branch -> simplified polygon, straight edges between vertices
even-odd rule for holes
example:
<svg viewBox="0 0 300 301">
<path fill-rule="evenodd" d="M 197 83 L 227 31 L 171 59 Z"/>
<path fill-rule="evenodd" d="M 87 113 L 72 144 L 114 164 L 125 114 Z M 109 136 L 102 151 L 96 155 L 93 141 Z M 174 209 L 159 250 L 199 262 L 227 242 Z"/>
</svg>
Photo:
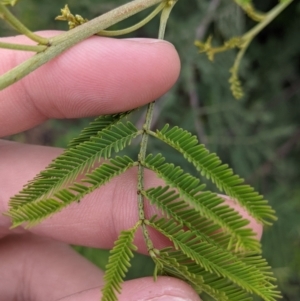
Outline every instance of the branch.
<svg viewBox="0 0 300 301">
<path fill-rule="evenodd" d="M 5 6 L 5 5 L 0 2 L 0 18 L 4 19 L 7 23 L 11 25 L 14 29 L 21 33 L 25 35 L 32 40 L 40 44 L 44 45 L 48 45 L 49 41 L 45 38 L 38 35 L 32 32 L 15 17 Z"/>
<path fill-rule="evenodd" d="M 102 30 L 103 30 L 135 14 L 148 8 L 156 4 L 163 2 L 165 0 L 134 0 L 94 19 L 86 23 L 71 30 L 49 39 L 49 46 L 46 50 L 35 55 L 16 67 L 10 70 L 0 77 L 0 90 L 1 90 L 16 82 L 63 52 L 78 43 Z"/>
</svg>

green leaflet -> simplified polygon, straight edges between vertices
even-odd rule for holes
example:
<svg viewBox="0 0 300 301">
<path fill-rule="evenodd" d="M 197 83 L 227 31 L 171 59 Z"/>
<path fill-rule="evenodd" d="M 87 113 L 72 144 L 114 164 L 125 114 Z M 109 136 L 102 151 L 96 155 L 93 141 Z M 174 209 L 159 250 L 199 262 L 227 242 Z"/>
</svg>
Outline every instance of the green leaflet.
<svg viewBox="0 0 300 301">
<path fill-rule="evenodd" d="M 158 219 L 154 217 L 147 223 L 152 227 L 170 239 L 176 249 L 181 251 L 188 259 L 193 261 L 192 263 L 203 268 L 205 271 L 223 278 L 224 277 L 243 289 L 253 294 L 256 294 L 264 300 L 275 301 L 279 294 L 272 282 L 274 279 L 270 275 L 270 269 L 263 260 L 260 266 L 250 265 L 245 261 L 239 259 L 229 252 L 221 252 L 220 249 L 201 240 L 188 230 L 184 231 L 181 226 L 177 224 L 173 221 L 164 219 L 165 218 Z M 187 261 L 185 265 L 190 264 Z"/>
<path fill-rule="evenodd" d="M 149 134 L 165 142 L 178 151 L 200 171 L 202 175 L 211 180 L 219 189 L 238 201 L 241 205 L 245 207 L 253 217 L 265 224 L 269 225 L 276 219 L 274 210 L 269 206 L 267 201 L 252 188 L 251 186 L 243 184 L 244 180 L 237 175 L 234 175 L 232 169 L 228 168 L 228 164 L 223 164 L 217 155 L 208 151 L 204 145 L 198 144 L 197 138 L 190 133 L 176 126 L 170 129 L 167 124 L 162 130 L 155 132 L 149 131 Z"/>
<path fill-rule="evenodd" d="M 257 252 L 261 252 L 259 243 L 255 238 L 246 236 L 253 231 L 246 231 L 249 229 L 238 229 L 241 233 L 236 234 L 237 231 L 233 228 L 230 233 L 226 233 L 223 229 L 221 225 L 227 223 L 222 220 L 222 215 L 214 214 L 210 215 L 218 221 L 204 217 L 199 214 L 198 208 L 194 208 L 193 204 L 177 198 L 180 196 L 174 191 L 170 191 L 168 186 L 165 187 L 159 187 L 150 189 L 143 193 L 148 199 L 166 214 L 168 218 L 171 217 L 179 222 L 184 226 L 189 228 L 195 235 L 209 243 L 230 250 L 231 252 L 253 250 Z M 235 211 L 232 214 L 230 210 L 229 216 L 235 215 Z M 243 230 L 246 230 L 244 235 L 243 237 Z"/>
<path fill-rule="evenodd" d="M 110 127 L 117 123 L 123 118 L 128 116 L 133 111 L 127 111 L 129 112 L 118 113 L 120 114 L 107 115 L 103 115 L 98 117 L 93 121 L 85 128 L 82 130 L 78 137 L 77 137 L 70 141 L 67 148 L 72 148 L 86 141 L 88 141 L 92 139 L 90 138 L 97 136 L 101 131 L 105 130 L 109 130 Z"/>
<path fill-rule="evenodd" d="M 92 171 L 90 174 L 86 174 L 84 178 L 64 189 L 59 190 L 50 197 L 34 202 L 25 203 L 17 208 L 12 208 L 4 214 L 11 217 L 13 221 L 13 228 L 25 222 L 28 222 L 28 227 L 32 226 L 42 221 L 42 220 L 59 211 L 70 204 L 81 199 L 86 195 L 108 182 L 114 177 L 124 172 L 136 164 L 129 157 L 125 156 L 126 157 L 117 157 L 108 161 Z"/>
<path fill-rule="evenodd" d="M 200 289 L 212 297 L 216 300 L 223 301 L 248 301 L 252 300 L 248 293 L 234 284 L 227 280 L 212 273 L 210 273 L 193 262 L 183 253 L 179 251 L 172 250 L 171 248 L 164 249 L 166 250 L 161 250 L 159 261 L 163 259 L 164 265 L 164 270 L 167 275 L 174 275 L 174 271 L 181 274 L 183 280 L 188 281 L 191 285 L 197 291 Z M 198 279 L 202 279 L 200 283 Z M 199 283 L 201 284 L 199 288 Z"/>
<path fill-rule="evenodd" d="M 164 250 L 161 250 L 159 256 L 159 257 L 154 258 L 154 260 L 156 264 L 157 272 L 161 275 L 165 275 L 174 276 L 187 282 L 195 289 L 198 294 L 202 293 L 203 291 L 203 286 L 204 284 L 203 277 L 199 275 L 194 274 L 190 272 L 185 264 L 179 264 L 176 259 L 171 254 L 171 256 Z M 165 250 L 170 250 L 172 248 L 168 248 Z"/>
<path fill-rule="evenodd" d="M 240 248 L 243 250 L 254 250 L 260 253 L 260 244 L 255 237 L 255 233 L 250 229 L 245 227 L 249 223 L 233 209 L 228 206 L 223 204 L 224 200 L 216 194 L 208 191 L 203 191 L 205 185 L 200 185 L 200 181 L 188 174 L 184 173 L 180 167 L 175 167 L 173 164 L 163 163 L 165 160 L 160 154 L 155 156 L 148 155 L 144 163 L 146 167 L 154 171 L 168 184 L 177 189 L 187 206 L 189 205 L 199 212 L 198 221 L 200 216 L 205 217 L 221 227 L 231 235 L 230 246 L 234 241 L 236 249 Z M 147 196 L 160 207 L 163 202 L 164 198 L 163 194 L 166 192 L 158 188 L 151 191 L 148 190 Z M 174 206 L 173 200 L 167 199 L 166 202 Z M 190 213 L 184 215 L 184 219 L 187 220 Z M 214 229 L 210 234 L 214 231 L 218 229 Z M 195 218 L 194 213 L 192 218 Z"/>
<path fill-rule="evenodd" d="M 25 186 L 21 192 L 10 199 L 10 208 L 16 209 L 20 206 L 22 206 L 27 203 L 35 202 L 41 199 L 49 198 L 63 186 L 68 185 L 74 181 L 80 176 L 92 169 L 97 164 L 99 164 L 100 159 L 106 159 L 110 157 L 113 151 L 118 152 L 126 147 L 139 133 L 132 123 L 128 122 L 126 124 L 120 123 L 111 126 L 107 129 L 104 129 L 95 136 L 91 137 L 91 139 L 80 144 L 73 148 L 67 149 L 59 156 L 43 171 Z"/>
<path fill-rule="evenodd" d="M 121 292 L 121 285 L 130 266 L 130 261 L 133 256 L 133 251 L 137 250 L 136 246 L 133 243 L 134 235 L 139 225 L 138 223 L 135 227 L 129 230 L 121 232 L 116 242 L 114 248 L 110 252 L 109 262 L 106 267 L 106 272 L 104 278 L 104 286 L 102 290 L 102 301 L 118 301 L 116 294 Z"/>
</svg>

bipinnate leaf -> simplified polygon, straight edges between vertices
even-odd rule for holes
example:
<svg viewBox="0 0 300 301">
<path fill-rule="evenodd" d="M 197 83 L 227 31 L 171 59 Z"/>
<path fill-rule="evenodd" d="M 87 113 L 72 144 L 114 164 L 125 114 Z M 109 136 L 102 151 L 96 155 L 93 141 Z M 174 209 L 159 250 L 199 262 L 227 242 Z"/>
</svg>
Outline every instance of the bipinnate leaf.
<svg viewBox="0 0 300 301">
<path fill-rule="evenodd" d="M 99 187 L 109 182 L 112 178 L 117 176 L 124 172 L 136 164 L 133 160 L 126 156 L 117 158 L 108 160 L 108 162 L 104 163 L 80 180 L 63 189 L 60 189 L 49 198 L 47 198 L 33 202 L 25 203 L 16 208 L 12 208 L 4 214 L 11 217 L 13 222 L 13 228 L 27 221 L 27 227 L 33 226 L 53 214 L 60 211 L 67 206 L 74 202 L 81 200 L 86 195 L 92 192 Z"/>
<path fill-rule="evenodd" d="M 179 197 L 175 190 L 170 190 L 168 186 L 165 187 L 158 187 L 149 189 L 142 194 L 153 204 L 158 208 L 169 218 L 169 217 L 181 223 L 183 227 L 187 227 L 192 231 L 201 239 L 215 245 L 219 245 L 231 252 L 254 250 L 257 252 L 261 252 L 260 245 L 258 241 L 253 237 L 255 234 L 251 229 L 241 228 L 234 229 L 230 222 L 230 216 L 234 226 L 235 222 L 235 219 L 237 212 L 229 210 L 225 216 L 224 221 L 222 215 L 220 217 L 215 213 L 210 213 L 212 219 L 202 215 L 197 207 L 201 207 L 197 203 L 192 205 Z M 221 224 L 225 224 L 229 224 L 225 231 Z M 224 209 L 219 211 L 223 213 Z M 216 223 L 214 219 L 217 219 Z M 230 229 L 230 232 L 226 230 Z"/>
<path fill-rule="evenodd" d="M 188 161 L 192 163 L 201 174 L 207 178 L 212 180 L 220 190 L 225 192 L 229 196 L 236 200 L 255 218 L 262 223 L 270 225 L 276 219 L 275 212 L 264 198 L 255 191 L 251 186 L 243 184 L 244 180 L 233 173 L 232 169 L 228 168 L 228 164 L 223 164 L 219 158 L 215 153 L 211 153 L 206 149 L 204 145 L 198 144 L 197 138 L 190 133 L 176 126 L 170 129 L 167 124 L 162 130 L 156 132 L 149 131 L 149 134 L 163 141 L 181 153 Z"/>
<path fill-rule="evenodd" d="M 249 301 L 258 296 L 265 301 L 274 301 L 281 296 L 274 284 L 275 280 L 268 264 L 260 255 L 262 245 L 255 239 L 256 233 L 249 227 L 249 221 L 241 216 L 239 212 L 228 206 L 220 195 L 206 190 L 200 180 L 185 172 L 181 167 L 167 163 L 162 155 L 146 155 L 149 135 L 157 138 L 179 152 L 206 178 L 211 180 L 219 189 L 241 205 L 260 223 L 270 225 L 276 219 L 274 210 L 268 205 L 267 201 L 230 169 L 227 164 L 223 164 L 217 155 L 208 151 L 192 134 L 176 126 L 170 129 L 168 125 L 155 132 L 150 130 L 154 111 L 154 101 L 148 107 L 144 123 L 140 131 L 125 118 L 133 111 L 98 117 L 75 138 L 69 143 L 68 148 L 31 181 L 16 195 L 10 199 L 9 210 L 4 214 L 12 218 L 13 228 L 25 222 L 28 227 L 34 225 L 71 204 L 79 201 L 84 197 L 132 167 L 137 166 L 136 204 L 139 219 L 133 228 L 121 232 L 111 251 L 104 278 L 104 285 L 102 289 L 102 301 L 117 301 L 121 291 L 121 287 L 137 247 L 133 243 L 136 231 L 141 226 L 146 246 L 150 255 L 156 264 L 154 279 L 159 274 L 175 276 L 187 282 L 199 293 L 205 293 L 217 301 Z M 197 40 L 196 45 L 212 59 L 216 53 L 235 48 L 240 49 L 231 72 L 230 82 L 233 93 L 239 99 L 242 95 L 241 83 L 238 78 L 238 67 L 245 51 L 251 41 L 284 7 L 279 6 L 284 3 L 289 4 L 292 0 L 282 0 L 276 9 L 264 14 L 257 11 L 252 4 L 252 0 L 234 0 L 249 16 L 261 23 L 241 37 L 234 37 L 227 41 L 220 47 L 213 47 L 211 36 L 203 43 Z M 134 30 L 145 24 L 156 14 L 162 11 L 158 38 L 163 39 L 168 17 L 177 0 L 161 2 L 153 12 L 140 22 L 124 30 L 118 31 L 105 31 L 105 33 L 114 35 Z M 100 23 L 111 23 L 126 18 L 156 3 L 151 1 L 143 8 L 143 1 L 132 1 L 109 14 L 105 15 Z M 18 0 L 0 0 L 0 6 L 4 18 L 19 31 L 46 47 L 51 46 L 47 39 L 34 35 L 9 13 L 3 5 L 14 5 Z M 84 25 L 87 36 L 92 34 L 93 25 L 85 26 L 87 21 L 79 15 L 73 15 L 66 5 L 58 19 L 69 21 L 70 28 Z M 127 147 L 137 135 L 142 135 L 141 144 L 136 161 L 126 156 L 115 158 L 115 154 Z M 148 228 L 158 232 L 170 241 L 170 246 L 159 251 L 153 242 Z M 152 171 L 165 182 L 162 186 L 145 188 L 145 169 Z M 49 51 L 40 52 L 40 45 L 36 46 L 15 45 L 2 43 L 2 47 L 39 51 L 39 55 L 46 55 Z M 156 207 L 160 217 L 156 215 L 148 217 L 149 212 L 144 212 L 145 198 Z M 79 38 L 73 36 L 73 44 L 83 38 L 78 30 Z"/>
<path fill-rule="evenodd" d="M 249 250 L 253 250 L 260 252 L 260 244 L 256 238 L 255 232 L 246 226 L 250 223 L 245 219 L 236 211 L 232 208 L 224 204 L 224 199 L 216 194 L 209 191 L 204 191 L 205 185 L 200 185 L 200 180 L 184 172 L 180 167 L 176 167 L 172 164 L 164 163 L 165 160 L 160 154 L 155 156 L 148 155 L 144 163 L 146 167 L 156 172 L 159 177 L 172 187 L 176 189 L 182 199 L 181 203 L 185 203 L 185 209 L 188 209 L 188 206 L 198 212 L 198 216 L 193 212 L 188 213 L 179 209 L 174 202 L 176 195 L 171 199 L 167 192 L 159 188 L 147 191 L 147 197 L 158 206 L 164 205 L 168 206 L 169 210 L 176 207 L 177 214 L 183 215 L 183 218 L 187 223 L 189 214 L 192 214 L 194 220 L 199 220 L 202 216 L 217 225 L 230 235 L 231 239 L 228 243 L 228 248 L 234 244 L 236 249 Z M 211 233 L 218 230 L 214 229 Z"/>
<path fill-rule="evenodd" d="M 199 294 L 204 292 L 210 296 L 215 300 L 222 301 L 249 301 L 253 299 L 247 292 L 225 278 L 217 276 L 216 274 L 208 272 L 203 268 L 192 261 L 181 251 L 172 250 L 172 248 L 167 248 L 160 251 L 160 256 L 158 261 L 162 261 L 164 265 L 163 272 L 164 274 L 177 277 L 189 283 Z"/>
<path fill-rule="evenodd" d="M 183 261 L 183 265 L 189 266 L 196 271 L 195 267 L 201 267 L 201 270 L 218 277 L 218 279 L 224 279 L 229 283 L 231 282 L 245 291 L 259 296 L 266 301 L 275 301 L 280 294 L 273 283 L 275 279 L 271 275 L 270 269 L 262 258 L 257 265 L 251 264 L 245 260 L 243 260 L 234 254 L 221 249 L 200 239 L 190 230 L 183 230 L 181 225 L 174 222 L 175 221 L 154 217 L 147 223 L 152 227 L 167 237 L 174 245 L 175 249 L 179 251 L 187 257 Z M 199 276 L 204 276 L 198 270 Z M 210 282 L 206 283 L 211 286 Z"/>
<path fill-rule="evenodd" d="M 137 247 L 133 243 L 134 235 L 137 229 L 139 224 L 138 224 L 133 228 L 126 231 L 122 231 L 118 238 L 115 242 L 114 248 L 110 252 L 109 260 L 107 265 L 105 274 L 104 279 L 104 286 L 102 289 L 102 301 L 118 301 L 117 294 L 121 292 L 121 285 L 123 282 L 127 272 L 130 266 L 130 261 L 133 256 L 133 251 L 137 251 Z"/>
<path fill-rule="evenodd" d="M 40 200 L 49 198 L 64 186 L 68 186 L 78 178 L 88 172 L 100 162 L 100 159 L 106 159 L 110 157 L 113 151 L 118 152 L 130 144 L 131 140 L 139 134 L 135 126 L 131 122 L 123 123 L 121 122 L 99 132 L 97 136 L 90 137 L 91 139 L 66 150 L 59 156 L 43 171 L 39 174 L 23 188 L 21 192 L 11 198 L 9 204 L 11 209 L 16 209 L 24 204 L 36 202 Z"/>
</svg>

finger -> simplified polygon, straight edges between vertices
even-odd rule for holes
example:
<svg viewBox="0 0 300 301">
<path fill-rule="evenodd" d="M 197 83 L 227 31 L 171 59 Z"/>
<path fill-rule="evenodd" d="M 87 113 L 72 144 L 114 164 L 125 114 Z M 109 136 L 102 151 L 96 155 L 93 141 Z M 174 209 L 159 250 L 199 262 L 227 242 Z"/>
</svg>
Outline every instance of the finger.
<svg viewBox="0 0 300 301">
<path fill-rule="evenodd" d="M 32 235 L 31 233 L 24 235 L 11 235 L 1 240 L 0 245 L 0 260 L 1 264 L 0 275 L 0 292 L 1 300 L 11 301 L 16 300 L 56 300 L 76 292 L 97 287 L 101 284 L 102 280 L 103 272 L 96 267 L 65 244 Z"/>
<path fill-rule="evenodd" d="M 70 243 L 94 247 L 111 248 L 114 242 L 122 230 L 132 228 L 138 220 L 137 189 L 137 173 L 136 169 L 131 169 L 126 172 L 84 198 L 80 203 L 75 203 L 69 206 L 60 212 L 47 219 L 40 224 L 30 229 L 34 233 Z M 0 210 L 7 210 L 9 198 L 20 190 L 25 183 L 46 166 L 51 159 L 58 155 L 61 151 L 53 148 L 28 145 L 22 145 L 6 141 L 0 147 L 1 152 L 0 171 L 0 182 L 2 186 L 2 190 L 0 196 L 2 203 Z M 154 174 L 146 171 L 146 187 L 154 187 L 162 184 L 161 180 L 158 180 Z M 166 241 L 156 233 L 150 232 L 152 238 L 157 248 L 166 247 Z M 2 227 L 2 236 L 9 233 L 10 220 L 4 217 L 0 217 L 0 230 Z M 139 231 L 136 236 L 136 243 L 140 252 L 147 253 L 142 235 Z M 156 213 L 155 209 L 146 203 L 146 212 L 148 217 Z M 257 233 L 261 233 L 261 226 L 252 219 L 252 227 Z M 250 219 L 249 215 L 239 207 L 235 208 L 245 216 Z"/>
<path fill-rule="evenodd" d="M 55 241 L 31 235 L 13 235 L 2 240 L 0 247 L 0 260 L 1 264 L 0 275 L 0 294 L 2 299 L 8 301 L 17 300 L 43 300 L 47 301 L 70 300 L 76 300 L 80 301 L 89 300 L 100 300 L 100 288 L 103 284 L 103 272 L 101 271 L 66 245 Z M 195 292 L 186 284 L 176 279 L 162 277 L 155 283 L 152 277 L 126 282 L 119 300 L 129 301 L 140 300 L 168 300 L 172 301 L 174 297 L 176 301 L 185 300 L 200 300 Z"/>
<path fill-rule="evenodd" d="M 8 135 L 31 128 L 49 118 L 73 118 L 120 112 L 141 106 L 156 99 L 168 91 L 176 81 L 179 73 L 180 65 L 178 55 L 174 47 L 169 43 L 164 41 L 151 39 L 114 39 L 94 36 L 76 45 L 59 56 L 38 69 L 20 81 L 0 92 L 0 137 Z M 33 54 L 8 50 L 0 49 L 0 75 L 30 57 Z M 25 37 L 13 37 L 5 40 L 16 43 L 24 43 Z M 60 32 L 42 32 L 44 36 L 56 35 Z"/>
<path fill-rule="evenodd" d="M 121 293 L 118 297 L 118 301 L 188 301 L 200 301 L 199 296 L 194 292 L 190 286 L 183 282 L 177 279 L 169 277 L 158 277 L 157 281 L 154 281 L 152 277 L 146 277 L 144 278 L 127 281 L 122 285 L 122 289 Z M 100 300 L 101 294 L 98 288 L 91 289 L 76 293 L 61 299 L 56 301 L 83 301 Z"/>
<path fill-rule="evenodd" d="M 89 262 L 78 254 L 67 245 L 43 238 L 28 234 L 10 236 L 2 240 L 0 246 L 0 260 L 1 264 L 0 275 L 0 292 L 1 300 L 11 301 L 16 300 L 22 300 L 65 301 L 69 300 L 76 301 L 95 300 L 100 300 L 100 288 L 103 284 L 103 272 Z M 190 286 L 176 279 L 163 277 L 154 282 L 152 277 L 126 282 L 119 301 L 150 300 L 174 300 L 178 301 L 183 300 L 199 300 L 198 296 L 193 291 Z"/>
</svg>

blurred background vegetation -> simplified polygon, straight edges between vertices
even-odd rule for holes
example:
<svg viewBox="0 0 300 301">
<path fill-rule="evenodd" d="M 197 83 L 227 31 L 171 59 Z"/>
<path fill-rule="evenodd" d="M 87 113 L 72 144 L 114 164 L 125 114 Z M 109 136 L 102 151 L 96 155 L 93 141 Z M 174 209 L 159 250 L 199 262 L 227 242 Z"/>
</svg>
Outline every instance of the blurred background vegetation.
<svg viewBox="0 0 300 301">
<path fill-rule="evenodd" d="M 245 97 L 237 102 L 230 93 L 228 84 L 229 70 L 233 63 L 236 52 L 232 51 L 218 55 L 213 63 L 209 62 L 206 56 L 198 53 L 193 44 L 195 39 L 206 39 L 209 34 L 213 35 L 216 45 L 233 36 L 242 34 L 254 25 L 235 4 L 232 0 L 191 0 L 178 2 L 174 9 L 168 26 L 166 38 L 176 46 L 182 60 L 182 70 L 180 78 L 171 91 L 162 97 L 156 107 L 154 126 L 161 127 L 166 123 L 180 126 L 194 133 L 211 151 L 215 152 L 239 174 L 265 196 L 276 210 L 279 219 L 273 227 L 265 229 L 263 239 L 264 255 L 273 267 L 283 294 L 283 300 L 300 301 L 300 122 L 300 3 L 296 0 L 256 38 L 249 48 L 242 63 L 240 74 L 244 85 Z M 72 12 L 90 19 L 128 1 L 124 0 L 51 0 L 23 0 L 13 8 L 13 12 L 32 30 L 59 29 L 66 30 L 66 23 L 53 21 L 67 1 Z M 8 138 L 21 142 L 64 147 L 88 123 L 89 119 L 80 120 L 52 120 L 31 130 Z M 142 256 L 136 256 L 128 278 L 151 274 L 153 267 L 152 262 Z M 107 258 L 107 251 L 76 247 L 76 249 L 101 267 L 105 265 Z M 158 20 L 156 19 L 130 36 L 147 37 L 157 37 Z M 263 11 L 267 11 L 277 4 L 276 0 L 253 1 L 257 8 Z M 191 172 L 189 165 L 183 161 L 180 155 L 169 152 L 169 159 Z M 16 34 L 2 22 L 0 26 L 0 37 Z M 120 28 L 136 22 L 146 15 L 146 12 L 121 23 Z M 149 146 L 153 152 L 164 151 L 163 146 L 154 142 Z M 141 113 L 133 118 L 137 124 L 142 124 Z"/>
</svg>

